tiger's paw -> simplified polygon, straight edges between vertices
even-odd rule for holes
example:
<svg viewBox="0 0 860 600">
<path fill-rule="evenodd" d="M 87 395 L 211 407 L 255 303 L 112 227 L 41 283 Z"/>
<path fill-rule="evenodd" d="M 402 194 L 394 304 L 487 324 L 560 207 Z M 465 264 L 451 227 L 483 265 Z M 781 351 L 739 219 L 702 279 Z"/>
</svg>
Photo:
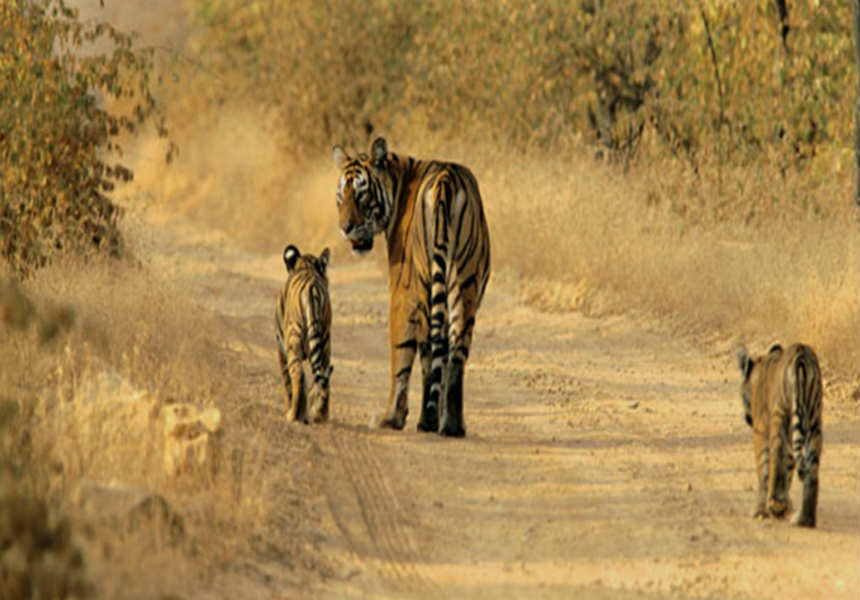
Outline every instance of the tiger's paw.
<svg viewBox="0 0 860 600">
<path fill-rule="evenodd" d="M 324 423 L 328 421 L 328 414 L 323 412 L 318 412 L 312 417 L 311 422 L 315 424 Z"/>
<path fill-rule="evenodd" d="M 459 423 L 452 423 L 446 420 L 439 429 L 439 434 L 443 436 L 461 438 L 466 436 L 466 429 Z"/>
<path fill-rule="evenodd" d="M 750 517 L 756 519 L 765 519 L 769 517 L 769 513 L 765 509 L 764 504 L 757 504 L 749 514 Z"/>
<path fill-rule="evenodd" d="M 438 419 L 438 412 L 436 406 L 432 404 L 428 404 L 422 411 L 421 418 L 417 426 L 417 431 L 430 432 L 436 432 L 439 430 Z"/>
<path fill-rule="evenodd" d="M 782 518 L 786 517 L 790 510 L 789 502 L 782 500 L 770 499 L 767 504 L 767 511 L 769 515 L 775 518 Z"/>
<path fill-rule="evenodd" d="M 405 425 L 405 416 L 394 415 L 394 416 L 385 415 L 377 421 L 376 428 L 385 429 L 389 429 L 402 430 Z"/>
<path fill-rule="evenodd" d="M 816 526 L 815 517 L 808 515 L 804 515 L 802 511 L 798 511 L 792 518 L 790 522 L 794 526 L 814 528 Z"/>
</svg>

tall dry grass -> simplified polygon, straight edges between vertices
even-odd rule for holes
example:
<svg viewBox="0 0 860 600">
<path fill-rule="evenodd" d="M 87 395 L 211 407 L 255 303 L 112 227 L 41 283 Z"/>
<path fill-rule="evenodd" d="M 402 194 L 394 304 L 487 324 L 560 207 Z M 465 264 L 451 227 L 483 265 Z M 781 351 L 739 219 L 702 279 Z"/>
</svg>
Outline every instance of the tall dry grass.
<svg viewBox="0 0 860 600">
<path fill-rule="evenodd" d="M 5 508 L 8 493 L 26 493 L 26 505 L 44 506 L 49 523 L 63 522 L 70 547 L 83 551 L 70 576 L 87 583 L 98 598 L 130 598 L 193 593 L 210 576 L 207 569 L 256 552 L 253 545 L 266 534 L 273 507 L 267 443 L 237 417 L 248 397 L 237 394 L 244 384 L 220 320 L 188 299 L 181 288 L 144 268 L 107 259 L 83 263 L 70 260 L 42 269 L 21 288 L 23 303 L 0 302 L 4 323 L 26 314 L 33 325 L 10 332 L 0 350 L 0 502 Z M 163 469 L 161 409 L 171 402 L 189 402 L 199 407 L 218 406 L 227 421 L 221 443 L 221 462 L 215 479 L 167 479 Z M 122 503 L 132 494 L 163 497 L 182 523 L 182 537 L 174 539 L 157 520 L 128 531 Z M 88 489 L 115 490 L 117 500 L 94 512 L 81 498 Z M 8 564 L 0 560 L 0 571 L 7 573 Z M 11 589 L 0 586 L 0 595 Z"/>
</svg>

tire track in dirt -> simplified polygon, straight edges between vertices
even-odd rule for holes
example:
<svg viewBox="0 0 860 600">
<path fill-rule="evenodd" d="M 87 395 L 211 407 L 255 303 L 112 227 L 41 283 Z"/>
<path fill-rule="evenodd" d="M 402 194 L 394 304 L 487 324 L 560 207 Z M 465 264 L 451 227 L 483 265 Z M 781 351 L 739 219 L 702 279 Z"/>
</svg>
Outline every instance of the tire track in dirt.
<svg viewBox="0 0 860 600">
<path fill-rule="evenodd" d="M 330 447 L 326 453 L 328 458 L 323 485 L 329 512 L 352 552 L 360 561 L 374 569 L 392 592 L 407 593 L 412 597 L 433 594 L 439 591 L 423 573 L 420 567 L 423 558 L 415 542 L 413 531 L 408 525 L 405 513 L 388 483 L 383 467 L 377 457 L 382 450 L 364 434 L 333 425 L 328 432 Z M 363 532 L 350 527 L 349 512 L 359 511 Z M 348 498 L 344 498 L 343 490 L 347 487 L 352 491 Z"/>
</svg>

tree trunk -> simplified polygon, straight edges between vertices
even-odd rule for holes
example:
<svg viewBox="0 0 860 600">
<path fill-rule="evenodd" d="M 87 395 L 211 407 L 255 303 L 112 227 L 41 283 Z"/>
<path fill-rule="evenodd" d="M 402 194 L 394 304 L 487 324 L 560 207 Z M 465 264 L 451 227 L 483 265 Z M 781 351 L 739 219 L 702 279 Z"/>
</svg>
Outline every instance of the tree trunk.
<svg viewBox="0 0 860 600">
<path fill-rule="evenodd" d="M 788 51 L 787 37 L 790 30 L 788 19 L 788 9 L 786 0 L 776 0 L 776 3 L 780 20 L 781 26 L 780 32 L 784 51 Z"/>
</svg>

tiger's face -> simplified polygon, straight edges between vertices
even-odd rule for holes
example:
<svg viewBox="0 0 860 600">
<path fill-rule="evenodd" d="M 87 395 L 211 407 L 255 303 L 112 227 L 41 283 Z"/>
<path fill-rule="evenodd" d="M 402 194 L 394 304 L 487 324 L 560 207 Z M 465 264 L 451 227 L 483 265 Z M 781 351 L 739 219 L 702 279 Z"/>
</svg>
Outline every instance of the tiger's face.
<svg viewBox="0 0 860 600">
<path fill-rule="evenodd" d="M 384 139 L 378 138 L 371 147 L 371 157 L 361 154 L 356 158 L 349 157 L 339 145 L 334 147 L 333 154 L 336 166 L 341 170 L 336 196 L 339 218 L 339 228 L 341 233 L 350 243 L 354 252 L 363 255 L 372 249 L 374 236 L 386 230 L 390 217 L 391 207 L 390 191 L 391 187 L 391 177 L 388 169 L 387 146 Z"/>
</svg>

